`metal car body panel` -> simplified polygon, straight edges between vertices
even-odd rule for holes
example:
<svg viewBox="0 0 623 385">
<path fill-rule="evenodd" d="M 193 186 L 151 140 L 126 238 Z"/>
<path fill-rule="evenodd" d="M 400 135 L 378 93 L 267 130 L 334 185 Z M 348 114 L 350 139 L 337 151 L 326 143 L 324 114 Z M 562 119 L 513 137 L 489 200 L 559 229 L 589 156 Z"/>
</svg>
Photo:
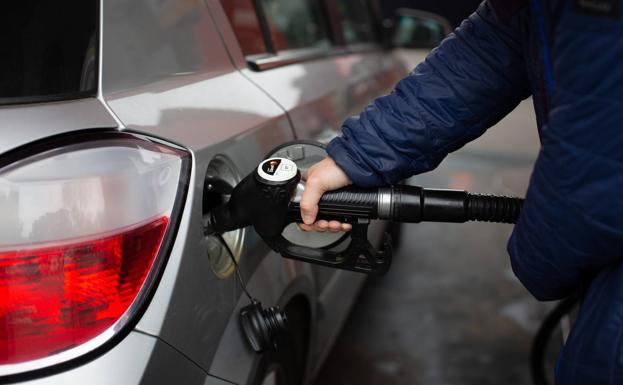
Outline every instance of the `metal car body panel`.
<svg viewBox="0 0 623 385">
<path fill-rule="evenodd" d="M 376 49 L 352 53 L 256 72 L 249 70 L 219 2 L 215 0 L 177 0 L 155 1 L 116 0 L 100 2 L 100 80 L 97 98 L 0 107 L 1 153 L 46 137 L 94 128 L 112 128 L 144 133 L 187 147 L 193 158 L 190 184 L 176 239 L 152 300 L 133 331 L 108 351 L 90 361 L 53 374 L 32 379 L 32 383 L 123 383 L 127 384 L 178 383 L 225 383 L 215 377 L 235 383 L 246 383 L 252 379 L 259 356 L 250 349 L 240 332 L 237 315 L 240 308 L 248 303 L 233 275 L 223 279 L 214 274 L 208 260 L 206 242 L 202 229 L 204 181 L 209 162 L 218 154 L 230 160 L 240 176 L 247 175 L 272 148 L 295 138 L 327 139 L 336 134 L 341 121 L 364 105 L 374 96 L 386 91 L 404 71 L 395 58 Z M 310 342 L 306 381 L 311 380 L 331 347 L 364 279 L 362 275 L 319 267 L 284 259 L 269 249 L 253 230 L 244 235 L 240 267 L 254 296 L 267 305 L 285 306 L 294 298 L 304 298 L 310 313 Z M 380 243 L 382 233 L 380 225 L 371 231 L 375 243 Z"/>
<path fill-rule="evenodd" d="M 285 114 L 269 97 L 241 75 L 232 64 L 203 2 L 168 2 L 169 6 L 150 7 L 148 2 L 123 1 L 104 2 L 102 32 L 103 39 L 102 94 L 111 109 L 126 127 L 170 140 L 187 147 L 193 151 L 194 167 L 182 225 L 166 270 L 151 305 L 136 328 L 162 339 L 204 368 L 209 368 L 222 335 L 241 293 L 233 276 L 221 280 L 212 272 L 202 231 L 202 205 L 204 179 L 209 161 L 218 154 L 230 159 L 242 177 L 250 172 L 271 148 L 294 137 Z M 269 250 L 251 230 L 245 237 L 240 267 L 249 276 Z M 179 7 L 180 16 L 172 19 L 166 15 L 176 3 Z M 285 289 L 275 281 L 268 281 L 277 291 Z M 170 36 L 183 36 L 187 38 L 174 40 Z M 255 354 L 247 350 L 248 357 L 254 358 Z M 133 36 L 120 42 L 121 36 Z M 177 51 L 184 53 L 177 58 Z"/>
<path fill-rule="evenodd" d="M 165 80 L 171 77 L 208 71 L 213 76 L 231 71 L 231 62 L 228 56 L 223 54 L 221 41 L 206 7 L 201 0 L 127 1 L 101 1 L 100 24 L 102 46 L 100 47 L 102 61 L 101 84 L 100 88 L 105 95 L 124 90 L 134 89 L 143 85 L 152 84 Z"/>
<path fill-rule="evenodd" d="M 293 297 L 302 295 L 309 299 L 314 299 L 316 290 L 310 265 L 289 260 L 284 261 L 279 255 L 271 252 L 257 267 L 248 284 L 249 291 L 263 303 L 279 305 L 282 309 Z M 238 318 L 239 310 L 250 302 L 243 294 L 238 300 L 220 340 L 216 353 L 208 371 L 214 376 L 221 377 L 238 384 L 251 383 L 256 372 L 256 368 L 258 355 L 252 351 L 247 342 L 241 335 Z M 316 317 L 317 309 L 315 306 L 310 309 L 312 322 Z M 306 378 L 311 378 L 313 374 L 313 368 L 308 365 Z M 313 322 L 311 327 L 314 331 L 317 325 Z M 266 281 L 276 284 L 267 285 Z"/>
<path fill-rule="evenodd" d="M 375 96 L 387 92 L 398 76 L 398 64 L 390 59 L 385 59 L 383 52 L 371 46 L 368 51 L 349 53 L 293 64 L 264 71 L 244 71 L 245 75 L 274 98 L 288 113 L 298 137 L 305 139 L 309 138 L 318 139 L 330 139 L 330 133 L 336 134 L 345 118 L 358 112 Z M 323 79 L 322 83 L 316 79 Z"/>
<path fill-rule="evenodd" d="M 234 64 L 248 78 L 268 94 L 286 111 L 292 122 L 293 127 L 299 139 L 329 139 L 332 135 L 336 135 L 344 119 L 349 116 L 358 113 L 372 98 L 389 91 L 396 81 L 406 74 L 403 63 L 392 54 L 388 54 L 375 44 L 367 44 L 350 48 L 326 47 L 327 55 L 324 57 L 281 66 L 264 71 L 255 71 L 248 69 L 247 63 L 221 5 L 217 0 L 206 0 L 222 35 L 225 44 Z"/>
<path fill-rule="evenodd" d="M 244 75 L 266 92 L 287 112 L 298 139 L 313 139 L 326 142 L 338 134 L 342 122 L 349 116 L 357 113 L 374 97 L 389 91 L 393 84 L 406 73 L 403 63 L 392 55 L 388 55 L 375 45 L 364 46 L 354 51 L 342 50 L 326 57 L 282 66 L 259 72 L 250 70 L 223 9 L 217 0 L 206 0 L 210 8 L 234 63 Z M 352 305 L 348 299 L 355 297 L 365 278 L 360 274 L 313 266 L 315 283 L 318 290 L 318 323 L 314 336 L 316 343 L 312 350 L 312 362 L 319 366 L 327 355 Z M 384 226 L 376 222 L 370 229 L 370 233 L 380 243 Z M 312 374 L 318 369 L 312 367 Z"/>
<path fill-rule="evenodd" d="M 114 128 L 118 127 L 116 120 L 107 110 L 104 104 L 96 98 L 89 98 L 77 100 L 33 104 L 0 106 L 0 130 L 2 134 L 0 142 L 0 154 L 37 140 L 77 130 L 100 128 Z"/>
<path fill-rule="evenodd" d="M 339 133 L 339 128 L 344 120 L 364 107 L 373 96 L 387 92 L 394 78 L 398 76 L 401 67 L 390 59 L 385 60 L 378 51 L 373 50 L 366 53 L 346 53 L 338 56 L 298 63 L 259 72 L 243 70 L 244 74 L 274 98 L 287 112 L 292 122 L 297 137 L 301 139 L 311 139 L 327 142 Z M 344 292 L 356 293 L 358 288 L 363 284 L 364 278 L 361 274 L 341 271 L 324 267 L 314 266 L 314 275 L 318 289 L 319 303 L 326 311 L 320 313 L 317 332 L 315 338 L 318 342 L 314 355 L 317 362 L 321 362 L 339 331 L 341 323 L 349 312 L 350 304 L 345 299 Z M 382 233 L 383 225 L 376 223 L 370 227 L 370 234 L 377 236 Z"/>
<path fill-rule="evenodd" d="M 163 384 L 214 385 L 223 385 L 228 383 L 220 379 L 208 376 L 206 372 L 186 358 L 170 346 L 156 338 L 137 332 L 132 332 L 112 349 L 96 359 L 54 374 L 36 379 L 33 383 L 43 385 L 74 384 L 109 385 L 128 384 L 150 384 L 159 383 Z"/>
</svg>

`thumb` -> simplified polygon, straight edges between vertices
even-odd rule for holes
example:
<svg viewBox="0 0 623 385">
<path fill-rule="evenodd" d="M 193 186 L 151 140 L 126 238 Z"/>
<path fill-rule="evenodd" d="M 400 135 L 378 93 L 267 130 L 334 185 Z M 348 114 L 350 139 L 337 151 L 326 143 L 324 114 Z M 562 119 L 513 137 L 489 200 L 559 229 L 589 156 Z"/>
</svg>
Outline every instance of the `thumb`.
<svg viewBox="0 0 623 385">
<path fill-rule="evenodd" d="M 310 225 L 314 223 L 318 210 L 318 203 L 321 197 L 326 191 L 322 183 L 316 179 L 312 178 L 307 181 L 300 203 L 301 215 L 304 223 Z"/>
</svg>

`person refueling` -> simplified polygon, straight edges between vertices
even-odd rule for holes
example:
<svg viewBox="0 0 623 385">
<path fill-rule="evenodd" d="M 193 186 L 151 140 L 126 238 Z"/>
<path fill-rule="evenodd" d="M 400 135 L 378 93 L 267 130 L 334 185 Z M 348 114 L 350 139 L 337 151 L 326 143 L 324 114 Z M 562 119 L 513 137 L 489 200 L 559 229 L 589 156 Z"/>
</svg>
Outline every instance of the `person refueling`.
<svg viewBox="0 0 623 385">
<path fill-rule="evenodd" d="M 325 192 L 352 184 L 365 187 L 395 184 L 403 178 L 434 169 L 446 156 L 482 134 L 517 106 L 522 99 L 532 96 L 542 145 L 533 172 L 523 208 L 508 244 L 513 270 L 524 285 L 537 299 L 545 301 L 562 299 L 587 286 L 577 320 L 559 358 L 556 373 L 556 384 L 565 385 L 623 384 L 623 195 L 619 189 L 623 184 L 623 25 L 620 0 L 490 0 L 485 2 L 448 37 L 389 94 L 376 99 L 357 116 L 343 123 L 342 134 L 327 146 L 328 157 L 310 168 L 300 206 L 304 229 L 322 231 L 349 230 L 351 225 L 334 221 L 315 221 L 319 199 Z"/>
</svg>

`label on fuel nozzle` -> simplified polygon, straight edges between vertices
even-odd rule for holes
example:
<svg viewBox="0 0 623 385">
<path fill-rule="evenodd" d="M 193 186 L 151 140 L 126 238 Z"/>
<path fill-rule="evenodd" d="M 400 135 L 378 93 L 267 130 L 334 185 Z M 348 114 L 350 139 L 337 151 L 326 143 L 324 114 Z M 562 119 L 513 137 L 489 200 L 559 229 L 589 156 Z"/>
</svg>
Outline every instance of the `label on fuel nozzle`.
<svg viewBox="0 0 623 385">
<path fill-rule="evenodd" d="M 292 161 L 285 158 L 272 158 L 264 161 L 258 166 L 257 173 L 263 179 L 270 182 L 286 182 L 296 177 L 297 173 L 297 165 Z"/>
</svg>

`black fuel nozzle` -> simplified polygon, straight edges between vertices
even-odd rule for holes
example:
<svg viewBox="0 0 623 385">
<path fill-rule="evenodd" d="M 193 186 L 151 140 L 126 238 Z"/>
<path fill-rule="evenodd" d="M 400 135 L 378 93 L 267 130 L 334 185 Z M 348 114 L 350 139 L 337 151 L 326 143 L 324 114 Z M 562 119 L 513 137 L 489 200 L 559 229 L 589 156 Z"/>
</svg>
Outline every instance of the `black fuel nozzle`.
<svg viewBox="0 0 623 385">
<path fill-rule="evenodd" d="M 472 194 L 462 190 L 438 189 L 430 189 L 413 186 L 399 185 L 393 187 L 389 193 L 391 197 L 385 199 L 390 202 L 388 218 L 395 221 L 411 223 L 424 222 L 438 222 L 461 223 L 469 221 L 482 221 L 502 223 L 515 223 L 518 218 L 523 202 L 522 198 L 488 195 Z"/>
<path fill-rule="evenodd" d="M 284 158 L 271 158 L 262 162 L 255 171 L 242 180 L 233 190 L 229 202 L 212 210 L 204 220 L 205 234 L 220 233 L 251 225 L 270 247 L 285 257 L 337 268 L 373 274 L 382 274 L 387 271 L 391 262 L 391 239 L 387 239 L 383 250 L 376 250 L 367 239 L 367 228 L 370 220 L 381 219 L 407 223 L 430 222 L 453 222 L 482 221 L 506 223 L 516 223 L 524 199 L 509 197 L 472 194 L 460 190 L 428 189 L 416 186 L 400 185 L 369 189 L 352 186 L 325 193 L 319 201 L 318 219 L 336 220 L 353 225 L 350 245 L 339 251 L 328 248 L 312 248 L 294 244 L 282 236 L 283 229 L 292 222 L 301 222 L 300 209 L 300 199 L 304 190 L 304 183 L 300 181 L 300 174 L 294 162 Z"/>
<path fill-rule="evenodd" d="M 280 235 L 288 220 L 288 209 L 291 198 L 301 176 L 295 163 L 287 159 L 281 158 L 272 158 L 261 163 L 256 170 L 243 179 L 233 190 L 228 202 L 211 210 L 204 218 L 204 233 L 207 235 L 226 232 L 252 225 L 261 237 L 271 245 L 273 239 Z"/>
</svg>

